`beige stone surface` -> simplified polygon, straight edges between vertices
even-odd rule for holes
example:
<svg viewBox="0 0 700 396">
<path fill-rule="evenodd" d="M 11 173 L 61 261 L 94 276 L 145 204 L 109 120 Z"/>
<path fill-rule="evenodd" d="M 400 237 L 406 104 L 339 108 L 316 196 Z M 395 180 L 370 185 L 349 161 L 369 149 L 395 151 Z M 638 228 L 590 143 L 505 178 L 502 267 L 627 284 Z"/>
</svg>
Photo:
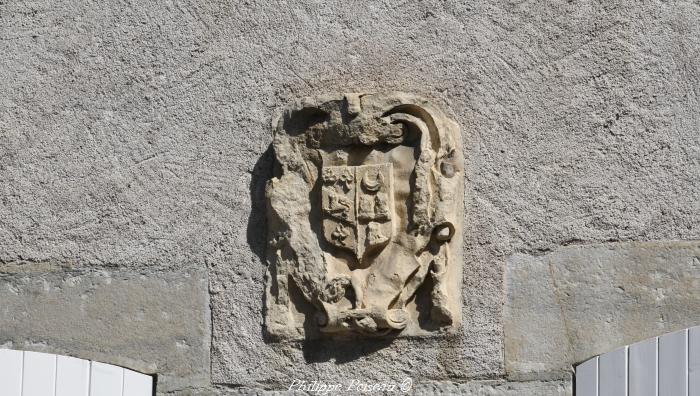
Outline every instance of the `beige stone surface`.
<svg viewBox="0 0 700 396">
<path fill-rule="evenodd" d="M 411 393 L 415 395 L 425 396 L 436 395 L 491 396 L 572 396 L 572 384 L 570 380 L 513 382 L 498 380 L 493 381 L 475 381 L 464 383 L 459 383 L 441 382 L 418 384 Z"/>
<path fill-rule="evenodd" d="M 267 185 L 269 242 L 266 304 L 266 329 L 272 336 L 280 338 L 315 338 L 321 335 L 414 336 L 448 332 L 454 334 L 461 324 L 463 162 L 459 127 L 438 109 L 422 98 L 406 93 L 356 93 L 297 100 L 279 116 L 274 137 L 275 175 Z"/>
<path fill-rule="evenodd" d="M 596 355 L 614 350 L 619 347 L 684 328 L 700 325 L 700 241 L 676 241 L 672 242 L 637 242 L 565 247 L 541 256 L 517 254 L 507 260 L 506 285 L 506 300 L 504 321 L 506 371 L 510 378 L 539 378 L 562 375 L 571 369 L 571 365 Z"/>
<path fill-rule="evenodd" d="M 92 272 L 32 273 L 18 274 L 10 279 L 5 275 L 0 275 L 0 345 L 4 348 L 50 352 L 114 364 L 158 375 L 158 390 L 163 391 L 208 385 L 210 381 L 209 367 L 210 323 L 206 273 L 196 269 L 173 272 L 157 272 L 146 275 L 127 271 L 103 270 Z"/>
</svg>

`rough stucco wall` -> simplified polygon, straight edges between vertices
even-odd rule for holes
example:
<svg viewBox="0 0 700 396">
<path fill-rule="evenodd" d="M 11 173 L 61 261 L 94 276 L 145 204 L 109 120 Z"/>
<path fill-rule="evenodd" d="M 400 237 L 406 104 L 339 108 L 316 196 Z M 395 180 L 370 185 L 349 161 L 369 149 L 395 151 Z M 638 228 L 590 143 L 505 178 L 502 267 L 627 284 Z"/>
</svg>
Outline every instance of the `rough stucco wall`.
<svg viewBox="0 0 700 396">
<path fill-rule="evenodd" d="M 211 342 L 211 379 L 214 383 L 280 389 L 296 378 L 332 380 L 347 377 L 372 380 L 412 376 L 421 381 L 504 377 L 503 283 L 506 258 L 515 253 L 538 255 L 562 245 L 616 241 L 700 238 L 700 5 L 696 2 L 501 2 L 390 1 L 86 2 L 74 1 L 0 2 L 0 270 L 10 286 L 35 272 L 94 274 L 107 268 L 156 278 L 191 266 L 208 271 L 213 336 L 204 335 L 203 348 Z M 457 341 L 407 341 L 340 346 L 339 353 L 327 353 L 328 345 L 273 345 L 263 342 L 261 327 L 265 239 L 262 195 L 270 164 L 270 122 L 275 111 L 295 97 L 338 91 L 408 91 L 431 97 L 461 124 L 467 168 L 465 224 L 464 333 Z M 183 389 L 182 385 L 164 383 L 165 389 Z M 208 314 L 208 302 L 198 306 Z"/>
</svg>

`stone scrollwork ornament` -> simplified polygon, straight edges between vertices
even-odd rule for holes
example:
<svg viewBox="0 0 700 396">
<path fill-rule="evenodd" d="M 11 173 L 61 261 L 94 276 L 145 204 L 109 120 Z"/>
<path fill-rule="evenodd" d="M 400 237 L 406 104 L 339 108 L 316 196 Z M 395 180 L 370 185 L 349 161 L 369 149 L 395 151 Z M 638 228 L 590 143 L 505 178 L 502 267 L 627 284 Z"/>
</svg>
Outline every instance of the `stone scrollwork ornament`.
<svg viewBox="0 0 700 396">
<path fill-rule="evenodd" d="M 274 175 L 267 186 L 269 237 L 266 301 L 266 328 L 269 334 L 280 339 L 316 338 L 325 334 L 349 334 L 372 336 L 420 336 L 453 331 L 459 326 L 461 315 L 461 222 L 463 211 L 463 162 L 460 133 L 457 124 L 423 99 L 409 94 L 350 94 L 302 99 L 286 109 L 276 123 L 273 146 L 276 159 Z"/>
</svg>

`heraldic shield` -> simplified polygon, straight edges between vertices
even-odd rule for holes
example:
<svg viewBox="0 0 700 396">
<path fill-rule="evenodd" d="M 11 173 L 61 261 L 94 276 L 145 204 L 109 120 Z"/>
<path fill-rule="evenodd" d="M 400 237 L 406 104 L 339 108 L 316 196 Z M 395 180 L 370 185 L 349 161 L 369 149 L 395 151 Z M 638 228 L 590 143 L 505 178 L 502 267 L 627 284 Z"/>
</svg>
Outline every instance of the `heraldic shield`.
<svg viewBox="0 0 700 396">
<path fill-rule="evenodd" d="M 276 124 L 273 146 L 276 160 L 273 176 L 266 186 L 269 237 L 265 327 L 272 339 L 296 339 L 335 336 L 428 336 L 455 332 L 461 321 L 461 227 L 464 172 L 459 127 L 439 110 L 423 99 L 407 94 L 350 94 L 301 99 L 282 112 Z"/>
<path fill-rule="evenodd" d="M 365 253 L 375 251 L 386 245 L 393 235 L 393 174 L 392 163 L 374 165 L 352 166 L 330 166 L 322 168 L 322 195 L 323 231 L 326 241 L 339 248 L 348 250 L 354 253 L 360 263 Z"/>
</svg>

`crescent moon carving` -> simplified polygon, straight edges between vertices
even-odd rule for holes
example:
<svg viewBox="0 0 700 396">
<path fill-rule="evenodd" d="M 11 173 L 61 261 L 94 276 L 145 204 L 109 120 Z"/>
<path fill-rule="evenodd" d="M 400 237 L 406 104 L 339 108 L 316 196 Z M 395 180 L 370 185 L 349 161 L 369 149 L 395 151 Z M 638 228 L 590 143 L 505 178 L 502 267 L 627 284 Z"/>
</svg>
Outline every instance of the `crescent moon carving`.
<svg viewBox="0 0 700 396">
<path fill-rule="evenodd" d="M 363 187 L 368 191 L 373 192 L 377 192 L 381 188 L 384 183 L 384 179 L 383 174 L 379 172 L 375 173 L 374 179 L 372 179 L 369 172 L 364 175 L 362 182 Z"/>
</svg>

